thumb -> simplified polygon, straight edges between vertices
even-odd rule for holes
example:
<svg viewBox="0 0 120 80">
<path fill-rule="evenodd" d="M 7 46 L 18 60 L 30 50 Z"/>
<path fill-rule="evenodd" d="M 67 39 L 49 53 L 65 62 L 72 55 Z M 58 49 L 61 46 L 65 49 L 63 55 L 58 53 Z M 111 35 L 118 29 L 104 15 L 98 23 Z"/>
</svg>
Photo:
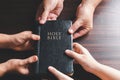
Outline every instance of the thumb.
<svg viewBox="0 0 120 80">
<path fill-rule="evenodd" d="M 24 31 L 17 34 L 19 35 L 26 39 L 26 38 L 30 38 L 32 34 L 32 31 Z"/>
<path fill-rule="evenodd" d="M 77 32 L 77 28 L 78 29 L 82 26 L 83 22 L 79 19 L 77 19 L 72 25 L 69 29 L 69 31 L 68 29 L 69 33 L 73 34 L 76 30 Z"/>
<path fill-rule="evenodd" d="M 29 40 L 30 39 L 31 39 L 32 32 L 30 31 L 25 31 L 18 33 L 13 36 L 16 38 L 18 39 L 16 39 L 17 43 L 21 43 L 19 44 L 23 43 L 22 44 Z"/>
<path fill-rule="evenodd" d="M 21 68 L 17 71 L 20 73 L 24 75 L 30 74 L 29 73 L 29 69 L 27 68 Z"/>
<path fill-rule="evenodd" d="M 38 61 L 38 57 L 35 55 L 28 58 L 24 59 L 23 58 L 22 65 L 25 65 L 33 63 L 37 61 Z"/>
<path fill-rule="evenodd" d="M 79 62 L 79 60 L 81 57 L 81 55 L 75 52 L 70 50 L 66 50 L 65 53 L 70 57 L 74 59 L 75 61 Z"/>
<path fill-rule="evenodd" d="M 40 24 L 44 24 L 47 20 L 47 18 L 49 14 L 50 10 L 49 9 L 45 9 L 42 14 L 39 22 Z"/>
</svg>

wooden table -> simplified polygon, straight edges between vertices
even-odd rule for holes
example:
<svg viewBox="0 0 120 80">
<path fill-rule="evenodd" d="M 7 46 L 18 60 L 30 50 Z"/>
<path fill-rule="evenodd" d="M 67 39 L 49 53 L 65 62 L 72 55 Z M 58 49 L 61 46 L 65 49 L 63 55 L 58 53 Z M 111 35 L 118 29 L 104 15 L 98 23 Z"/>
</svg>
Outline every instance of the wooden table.
<svg viewBox="0 0 120 80">
<path fill-rule="evenodd" d="M 74 40 L 81 44 L 88 49 L 94 58 L 101 63 L 112 67 L 117 69 L 120 70 L 120 30 L 120 9 L 119 11 L 120 5 L 120 1 L 118 0 L 103 0 L 101 4 L 97 7 L 94 16 L 94 29 L 87 35 L 76 40 Z M 38 0 L 35 2 L 31 0 L 22 1 L 20 0 L 17 1 L 13 0 L 11 2 L 8 0 L 9 3 L 3 1 L 3 3 L 7 3 L 7 7 L 3 5 L 1 6 L 0 4 L 0 9 L 2 9 L 2 11 L 0 11 L 0 28 L 1 26 L 0 32 L 3 33 L 14 33 L 29 29 L 30 28 L 25 26 L 29 26 L 34 21 L 35 13 L 37 9 L 37 7 L 40 2 L 39 0 Z M 65 7 L 59 19 L 69 19 L 74 20 L 75 18 L 75 14 L 76 8 L 80 2 L 80 0 L 65 0 Z M 75 75 L 74 75 L 76 80 L 98 80 L 100 79 L 91 74 L 84 71 L 81 66 L 77 65 L 75 65 Z M 10 53 L 13 52 L 14 54 L 14 51 L 8 52 L 10 51 L 6 51 L 2 50 L 0 52 Z M 1 60 L 0 58 L 1 63 L 3 60 L 4 62 L 3 58 L 5 55 L 0 56 Z M 32 80 L 32 78 L 25 77 L 26 79 L 24 80 Z M 5 75 L 2 79 L 6 80 Z M 23 5 L 18 5 L 18 4 L 22 4 Z M 8 76 L 11 77 L 15 77 L 13 76 Z M 23 78 L 24 77 L 20 78 L 23 79 Z M 15 80 L 15 78 L 12 79 Z M 6 58 L 5 56 L 4 59 Z M 7 79 L 8 80 L 8 77 Z"/>
</svg>

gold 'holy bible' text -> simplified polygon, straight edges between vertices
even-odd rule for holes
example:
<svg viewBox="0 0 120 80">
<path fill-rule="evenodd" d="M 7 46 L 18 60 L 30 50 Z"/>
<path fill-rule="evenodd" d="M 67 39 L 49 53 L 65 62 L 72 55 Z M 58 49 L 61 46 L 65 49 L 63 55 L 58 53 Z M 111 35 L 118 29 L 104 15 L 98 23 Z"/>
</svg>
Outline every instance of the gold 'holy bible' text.
<svg viewBox="0 0 120 80">
<path fill-rule="evenodd" d="M 61 32 L 48 32 L 47 35 L 47 40 L 61 40 Z"/>
</svg>

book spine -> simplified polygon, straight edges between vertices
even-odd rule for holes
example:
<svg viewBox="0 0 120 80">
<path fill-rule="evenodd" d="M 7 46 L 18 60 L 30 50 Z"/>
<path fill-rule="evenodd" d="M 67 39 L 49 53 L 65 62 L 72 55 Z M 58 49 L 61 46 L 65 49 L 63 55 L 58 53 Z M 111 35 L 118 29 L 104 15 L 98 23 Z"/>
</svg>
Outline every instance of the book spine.
<svg viewBox="0 0 120 80">
<path fill-rule="evenodd" d="M 38 59 L 40 55 L 39 56 L 40 52 L 40 48 L 39 50 L 40 46 L 40 40 L 38 40 L 37 43 L 36 50 L 36 54 L 38 57 Z M 37 74 L 39 74 L 39 59 L 38 60 L 36 63 L 36 67 L 35 72 Z M 38 26 L 37 34 L 40 35 L 41 29 L 41 28 L 42 27 Z"/>
</svg>

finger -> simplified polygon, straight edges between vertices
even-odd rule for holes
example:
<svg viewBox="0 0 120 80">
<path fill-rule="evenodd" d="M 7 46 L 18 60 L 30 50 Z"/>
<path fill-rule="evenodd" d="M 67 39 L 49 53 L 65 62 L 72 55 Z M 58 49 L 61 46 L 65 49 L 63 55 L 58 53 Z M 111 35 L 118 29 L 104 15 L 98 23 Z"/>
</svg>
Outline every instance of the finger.
<svg viewBox="0 0 120 80">
<path fill-rule="evenodd" d="M 81 52 L 82 54 L 80 44 L 74 42 L 73 44 L 73 48 L 75 52 L 80 54 Z"/>
<path fill-rule="evenodd" d="M 57 17 L 56 18 L 59 16 L 63 9 L 63 4 L 61 4 L 62 6 L 57 5 L 59 6 L 52 12 L 55 13 Z"/>
<path fill-rule="evenodd" d="M 74 42 L 76 43 L 73 43 L 73 45 L 74 51 L 80 54 L 84 54 L 90 52 L 88 50 L 78 43 Z"/>
<path fill-rule="evenodd" d="M 55 67 L 49 66 L 48 69 L 52 74 L 60 80 L 73 80 L 73 79 L 62 73 L 54 68 Z"/>
<path fill-rule="evenodd" d="M 74 46 L 74 50 L 77 52 L 75 52 L 71 50 L 66 50 L 65 53 L 69 56 L 73 58 L 78 62 L 79 62 L 79 61 L 82 57 L 82 55 L 88 53 L 88 50 L 83 47 L 81 47 L 83 46 L 77 43 L 75 43 L 72 45 L 77 47 L 75 48 Z"/>
<path fill-rule="evenodd" d="M 50 11 L 47 9 L 45 9 L 42 14 L 39 22 L 41 23 L 39 24 L 44 24 L 46 21 Z"/>
<path fill-rule="evenodd" d="M 22 63 L 22 65 L 25 65 L 33 63 L 37 61 L 38 61 L 38 57 L 35 55 L 33 56 L 32 56 L 23 60 Z"/>
<path fill-rule="evenodd" d="M 79 43 L 73 43 L 73 48 L 74 48 L 74 51 L 71 50 L 67 50 L 65 52 L 69 56 L 73 58 L 76 58 L 77 60 L 78 56 L 81 56 L 83 54 L 89 53 L 89 51 L 81 45 Z M 75 51 L 75 52 L 74 51 Z M 80 54 L 81 54 L 81 55 Z"/>
<path fill-rule="evenodd" d="M 33 33 L 30 31 L 26 31 L 19 33 L 23 35 L 22 36 L 24 35 L 24 37 L 23 37 L 25 41 L 29 40 L 30 39 L 35 40 L 39 40 L 40 38 L 40 36 L 35 34 L 31 34 Z"/>
<path fill-rule="evenodd" d="M 32 34 L 32 40 L 40 40 L 40 36 L 38 35 Z"/>
<path fill-rule="evenodd" d="M 29 72 L 28 68 L 21 68 L 21 70 L 20 68 L 18 72 L 24 75 L 30 74 L 29 73 Z"/>
<path fill-rule="evenodd" d="M 74 59 L 75 59 L 75 61 L 79 62 L 79 60 L 81 56 L 81 55 L 71 50 L 66 50 L 65 53 L 70 57 Z"/>
<path fill-rule="evenodd" d="M 56 14 L 52 13 L 50 13 L 47 19 L 48 20 L 56 20 L 58 16 Z"/>
<path fill-rule="evenodd" d="M 52 17 L 47 18 L 48 21 L 56 20 L 58 18 Z"/>
<path fill-rule="evenodd" d="M 68 29 L 69 33 L 73 34 L 74 32 L 75 34 L 75 30 L 76 31 L 82 26 L 83 22 L 82 21 L 78 19 L 78 21 L 77 19 L 69 29 L 69 31 Z"/>
<path fill-rule="evenodd" d="M 21 51 L 30 50 L 32 50 L 32 42 L 31 41 L 27 41 L 24 45 L 17 47 L 22 49 L 21 50 Z"/>
<path fill-rule="evenodd" d="M 86 28 L 84 29 L 79 31 L 74 34 L 73 35 L 73 39 L 75 39 L 84 35 L 88 33 L 91 29 L 92 28 Z"/>
</svg>

